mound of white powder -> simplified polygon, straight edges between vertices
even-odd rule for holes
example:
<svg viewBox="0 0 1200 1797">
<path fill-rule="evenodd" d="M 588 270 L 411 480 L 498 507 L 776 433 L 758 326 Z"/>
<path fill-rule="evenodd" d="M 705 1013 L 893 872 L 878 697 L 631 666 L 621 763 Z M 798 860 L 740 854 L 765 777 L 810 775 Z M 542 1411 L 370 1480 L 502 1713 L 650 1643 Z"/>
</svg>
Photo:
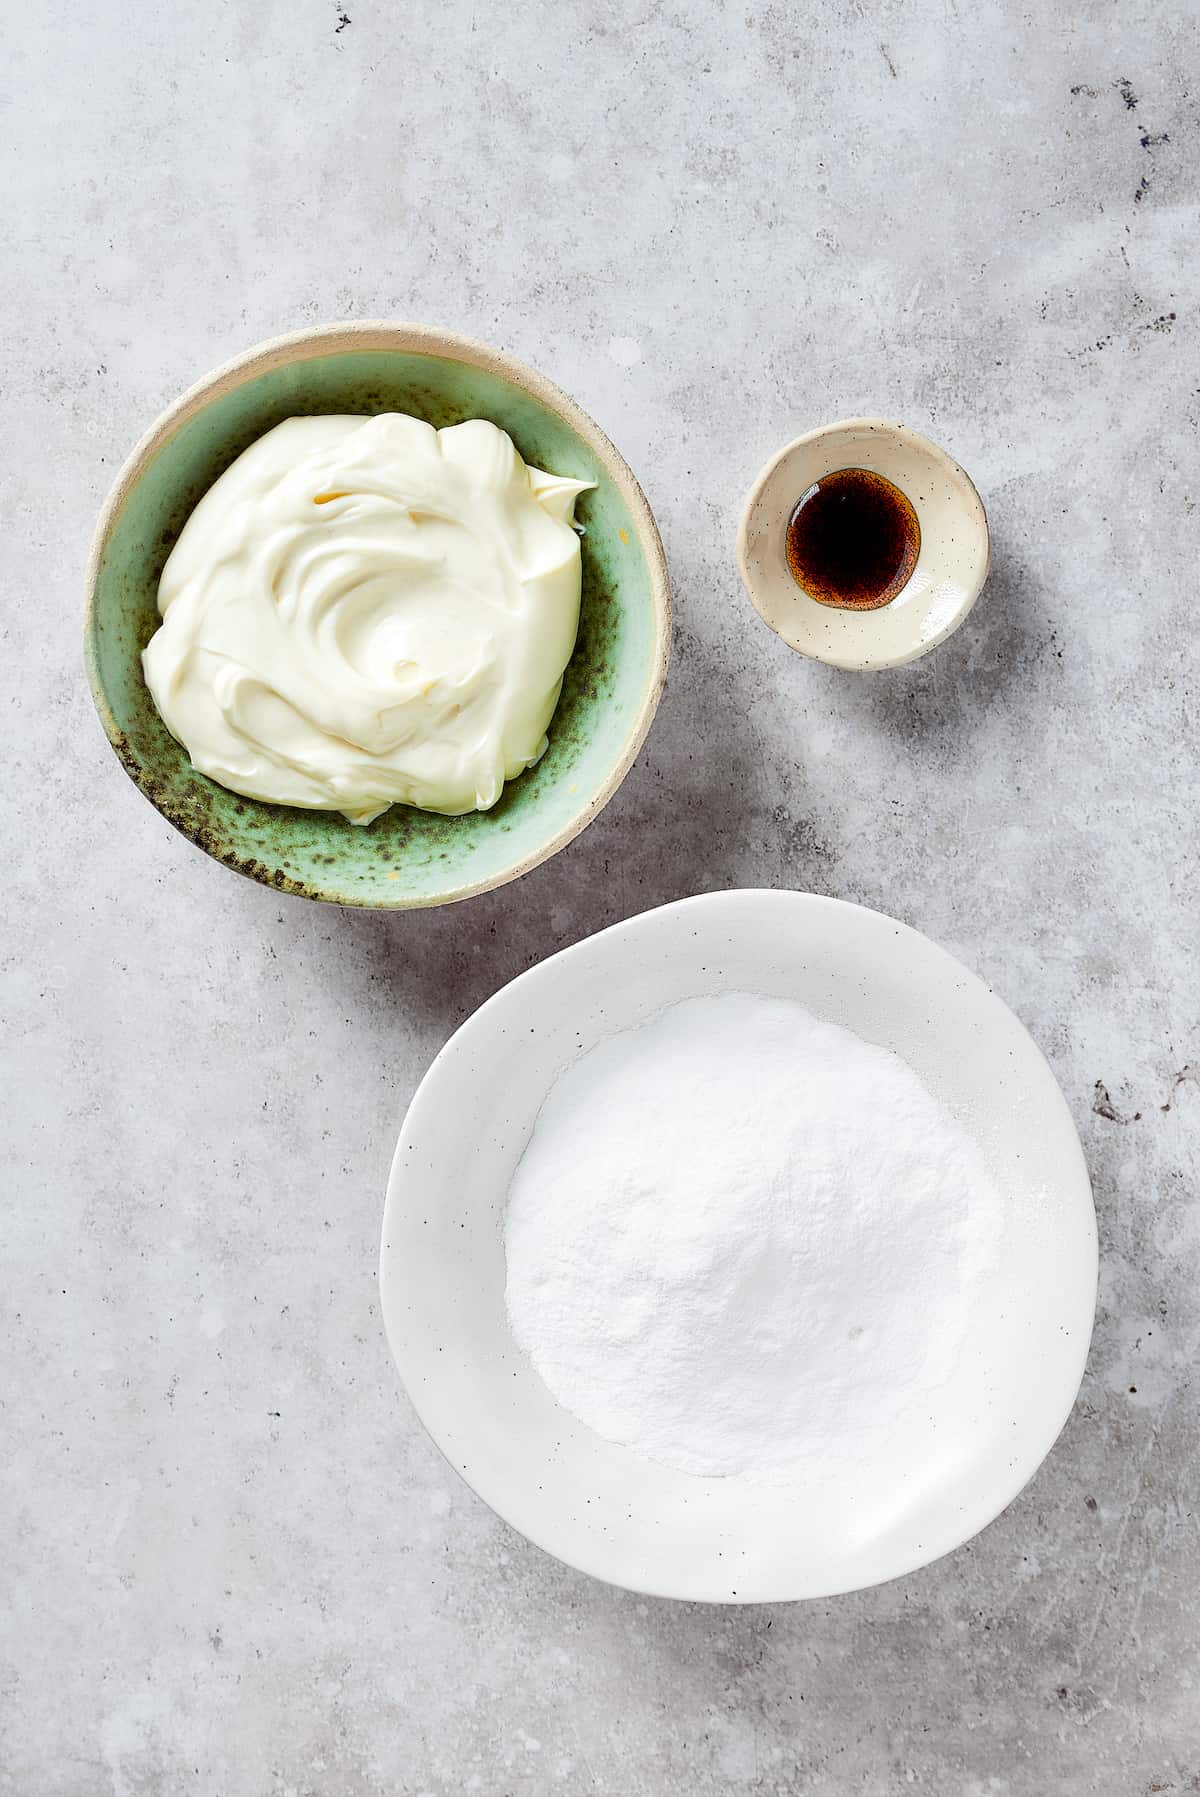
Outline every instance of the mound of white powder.
<svg viewBox="0 0 1200 1797">
<path fill-rule="evenodd" d="M 971 1138 L 901 1060 L 787 1001 L 730 994 L 678 1003 L 641 1028 L 606 1040 L 567 1069 L 550 1092 L 512 1184 L 506 1226 L 507 1304 L 513 1335 L 559 1403 L 601 1435 L 674 1467 L 703 1475 L 767 1474 L 860 1449 L 920 1406 L 953 1369 L 977 1284 L 993 1262 L 1001 1229 L 1002 1201 Z"/>
</svg>

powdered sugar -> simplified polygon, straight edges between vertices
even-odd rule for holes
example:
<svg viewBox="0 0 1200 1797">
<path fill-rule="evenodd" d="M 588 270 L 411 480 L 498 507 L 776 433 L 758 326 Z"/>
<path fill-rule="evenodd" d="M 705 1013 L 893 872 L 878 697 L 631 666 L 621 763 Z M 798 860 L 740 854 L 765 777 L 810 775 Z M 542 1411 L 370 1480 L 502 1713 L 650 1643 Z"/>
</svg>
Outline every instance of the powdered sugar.
<svg viewBox="0 0 1200 1797">
<path fill-rule="evenodd" d="M 786 1001 L 738 994 L 684 1001 L 638 1029 L 606 1040 L 567 1069 L 550 1093 L 512 1183 L 506 1228 L 507 1304 L 513 1335 L 558 1401 L 598 1433 L 654 1459 L 700 1475 L 767 1474 L 857 1454 L 930 1409 L 930 1396 L 952 1371 L 977 1285 L 993 1261 L 1001 1229 L 1002 1203 L 976 1145 L 900 1059 Z"/>
</svg>

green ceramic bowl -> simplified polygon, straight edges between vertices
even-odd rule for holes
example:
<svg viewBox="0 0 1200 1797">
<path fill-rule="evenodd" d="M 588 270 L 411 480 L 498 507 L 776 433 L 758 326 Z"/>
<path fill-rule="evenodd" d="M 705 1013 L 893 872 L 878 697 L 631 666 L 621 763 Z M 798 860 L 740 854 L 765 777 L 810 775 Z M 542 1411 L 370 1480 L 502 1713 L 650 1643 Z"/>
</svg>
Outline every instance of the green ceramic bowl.
<svg viewBox="0 0 1200 1797">
<path fill-rule="evenodd" d="M 661 543 L 650 509 L 631 471 L 597 426 L 557 387 L 507 354 L 436 328 L 356 322 L 297 333 L 260 346 L 209 375 L 168 409 L 132 453 L 100 514 L 88 574 L 84 659 L 95 702 L 109 739 L 129 775 L 169 822 L 225 865 L 282 891 L 349 906 L 398 909 L 448 903 L 499 886 L 546 860 L 579 833 L 611 797 L 633 761 L 651 722 L 665 678 L 670 636 L 669 588 Z M 411 412 L 439 427 L 479 415 L 507 429 L 527 461 L 596 484 L 576 509 L 584 532 L 581 629 L 542 761 L 508 785 L 491 811 L 451 819 L 396 805 L 368 827 L 352 826 L 338 814 L 270 805 L 231 793 L 197 772 L 158 716 L 143 680 L 140 654 L 159 623 L 155 595 L 164 561 L 197 500 L 244 448 L 281 420 L 297 414 L 392 412 Z"/>
</svg>

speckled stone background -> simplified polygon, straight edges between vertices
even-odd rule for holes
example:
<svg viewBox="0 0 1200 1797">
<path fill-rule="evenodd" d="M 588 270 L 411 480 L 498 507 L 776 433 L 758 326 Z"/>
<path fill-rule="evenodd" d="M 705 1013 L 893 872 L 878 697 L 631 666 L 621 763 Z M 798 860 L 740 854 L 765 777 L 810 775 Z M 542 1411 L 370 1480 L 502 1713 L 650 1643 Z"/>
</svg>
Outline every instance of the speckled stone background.
<svg viewBox="0 0 1200 1797">
<path fill-rule="evenodd" d="M 1198 7 L 1151 0 L 898 0 L 395 6 L 376 0 L 174 0 L 170 6 L 34 1 L 8 21 L 0 83 L 5 204 L 2 341 L 6 1109 L 0 1541 L 0 1790 L 18 1797 L 318 1797 L 927 1793 L 996 1797 L 1200 1790 L 1200 1543 L 1197 1521 L 1200 1313 L 1197 719 Z M 1104 1253 L 1099 1326 L 1081 1402 L 1049 1462 L 1011 1510 L 965 1551 L 883 1590 L 811 1606 L 713 1611 L 627 1597 L 564 1570 L 497 1523 L 445 1467 L 408 1410 L 381 1337 L 374 1273 L 386 1166 L 408 1095 L 449 1031 L 503 981 L 552 949 L 660 900 L 747 882 L 817 889 L 887 909 L 936 937 L 996 984 L 1050 1055 L 1078 1122 L 1094 1176 Z M 81 574 L 94 512 L 132 439 L 188 380 L 263 336 L 311 321 L 375 314 L 441 321 L 507 345 L 573 391 L 629 455 L 658 513 L 677 588 L 676 654 L 661 717 L 626 787 L 590 833 L 518 886 L 439 914 L 351 916 L 280 898 L 210 863 L 166 827 L 123 776 L 95 721 L 80 669 Z M 808 665 L 777 643 L 742 598 L 731 553 L 741 493 L 781 440 L 826 418 L 888 412 L 938 436 L 978 479 L 993 516 L 996 572 L 968 627 L 925 664 L 858 678 Z"/>
</svg>

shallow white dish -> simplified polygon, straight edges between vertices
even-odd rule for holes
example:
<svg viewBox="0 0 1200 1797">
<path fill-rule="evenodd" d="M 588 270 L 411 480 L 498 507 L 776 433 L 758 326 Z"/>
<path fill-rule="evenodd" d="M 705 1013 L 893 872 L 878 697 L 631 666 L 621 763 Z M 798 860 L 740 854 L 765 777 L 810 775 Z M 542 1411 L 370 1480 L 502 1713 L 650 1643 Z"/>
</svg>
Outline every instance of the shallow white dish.
<svg viewBox="0 0 1200 1797">
<path fill-rule="evenodd" d="M 933 442 L 905 426 L 882 418 L 853 418 L 819 427 L 783 447 L 760 472 L 747 498 L 736 542 L 741 579 L 756 610 L 788 645 L 799 652 L 843 669 L 861 671 L 899 666 L 925 655 L 954 632 L 969 614 L 987 578 L 990 555 L 989 529 L 983 502 L 966 472 Z M 820 603 L 800 588 L 789 570 L 786 553 L 786 526 L 799 499 L 816 481 L 843 468 L 863 468 L 887 478 L 907 496 L 916 513 L 922 538 L 916 564 L 904 588 L 888 603 L 874 610 L 847 610 Z"/>
<path fill-rule="evenodd" d="M 418 1414 L 451 1464 L 493 1509 L 537 1544 L 586 1573 L 647 1594 L 722 1602 L 778 1601 L 828 1595 L 879 1583 L 953 1550 L 998 1515 L 1032 1475 L 1060 1431 L 1078 1391 L 1090 1338 L 1098 1267 L 1091 1187 L 1072 1120 L 1049 1067 L 1021 1024 L 994 994 L 945 951 L 896 920 L 842 901 L 784 891 L 738 891 L 696 897 L 641 915 L 557 954 L 504 987 L 461 1027 L 436 1059 L 412 1101 L 391 1168 L 381 1261 L 382 1308 L 390 1344 Z M 974 1134 L 1011 1209 L 997 1272 L 981 1294 L 955 1376 L 941 1394 L 948 1439 L 958 1417 L 984 1445 L 969 1459 L 947 1455 L 932 1480 L 923 1468 L 858 1509 L 801 1474 L 777 1485 L 684 1475 L 601 1439 L 560 1408 L 512 1341 L 505 1314 L 503 1227 L 508 1185 L 547 1091 L 562 1067 L 605 1035 L 636 1025 L 677 999 L 729 990 L 783 995 L 901 1055 Z"/>
</svg>

